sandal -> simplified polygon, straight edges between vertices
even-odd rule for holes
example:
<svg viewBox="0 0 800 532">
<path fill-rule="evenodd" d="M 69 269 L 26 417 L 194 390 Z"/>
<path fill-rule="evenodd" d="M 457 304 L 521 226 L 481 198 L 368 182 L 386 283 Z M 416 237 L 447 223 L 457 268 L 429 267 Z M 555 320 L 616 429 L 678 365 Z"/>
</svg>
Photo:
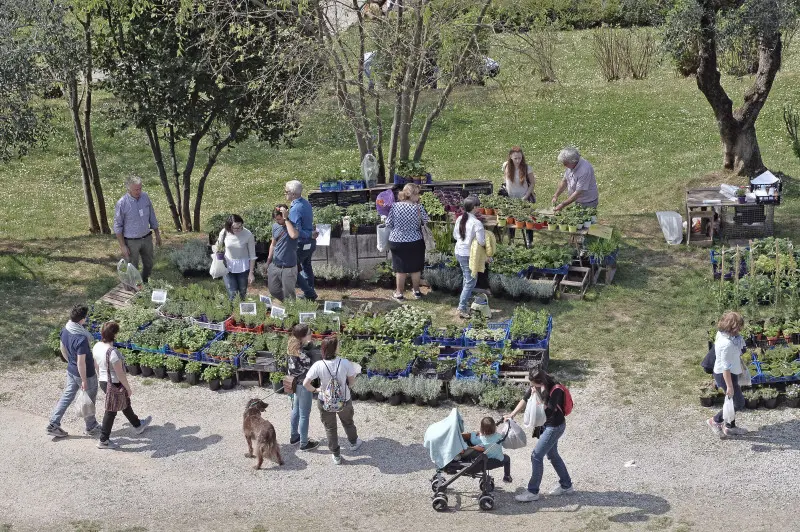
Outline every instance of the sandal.
<svg viewBox="0 0 800 532">
<path fill-rule="evenodd" d="M 394 293 L 392 296 L 393 299 L 400 301 L 405 299 L 403 295 L 403 294 Z"/>
<path fill-rule="evenodd" d="M 423 296 L 422 292 L 418 290 L 414 291 L 413 290 L 413 295 L 414 295 L 416 299 L 421 299 Z"/>
</svg>

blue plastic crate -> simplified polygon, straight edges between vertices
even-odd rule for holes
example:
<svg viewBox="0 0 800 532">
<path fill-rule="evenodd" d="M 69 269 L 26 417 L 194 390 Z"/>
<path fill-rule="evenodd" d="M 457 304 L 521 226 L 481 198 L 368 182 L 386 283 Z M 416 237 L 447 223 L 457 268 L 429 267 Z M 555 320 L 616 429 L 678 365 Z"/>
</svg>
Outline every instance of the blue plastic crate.
<svg viewBox="0 0 800 532">
<path fill-rule="evenodd" d="M 541 339 L 536 339 L 534 338 L 522 340 L 511 340 L 511 347 L 515 349 L 520 349 L 524 350 L 529 349 L 546 349 L 549 345 L 553 325 L 552 314 L 548 318 L 547 329 L 545 337 Z"/>
<path fill-rule="evenodd" d="M 101 333 L 99 332 L 91 332 L 91 333 L 93 337 L 96 341 L 100 341 L 101 339 Z"/>
<path fill-rule="evenodd" d="M 558 268 L 553 269 L 549 268 L 538 268 L 532 267 L 529 269 L 529 273 L 532 274 L 536 273 L 540 274 L 557 275 L 567 275 L 569 271 L 570 264 L 568 263 L 563 266 Z"/>
<path fill-rule="evenodd" d="M 173 356 L 177 356 L 185 360 L 199 361 L 203 361 L 202 353 L 213 343 L 224 338 L 226 333 L 224 332 L 219 332 L 210 340 L 198 351 L 186 354 L 177 352 L 170 349 L 168 345 L 165 346 L 166 350 L 166 354 Z"/>
<path fill-rule="evenodd" d="M 408 377 L 411 373 L 413 365 L 413 360 L 405 370 L 401 370 L 392 372 L 375 371 L 367 369 L 367 378 L 378 376 L 390 379 L 395 379 L 403 377 Z"/>
<path fill-rule="evenodd" d="M 473 364 L 475 360 L 467 351 L 458 351 L 457 362 L 455 376 L 456 380 L 474 380 L 478 378 L 470 368 Z M 491 380 L 495 380 L 499 377 L 500 365 L 500 360 L 491 365 L 494 375 L 492 376 L 481 376 L 481 378 L 485 377 Z M 467 369 L 461 370 L 462 363 L 466 360 Z"/>
<path fill-rule="evenodd" d="M 464 333 L 464 338 L 463 343 L 464 347 L 475 347 L 480 343 L 485 343 L 489 346 L 495 348 L 503 348 L 509 336 L 510 322 L 505 320 L 505 322 L 487 323 L 487 328 L 492 329 L 505 329 L 505 334 L 502 340 L 496 341 L 489 341 L 485 342 L 468 339 L 465 333 L 473 327 L 468 326 Z"/>
<path fill-rule="evenodd" d="M 362 190 L 366 188 L 366 183 L 362 180 L 347 180 L 341 182 L 342 190 Z"/>
<path fill-rule="evenodd" d="M 143 347 L 131 342 L 128 347 L 132 350 L 151 353 L 162 354 L 167 354 L 167 346 L 162 346 L 158 349 L 154 349 Z"/>
<path fill-rule="evenodd" d="M 341 182 L 337 181 L 333 182 L 320 182 L 320 192 L 337 192 L 342 190 Z"/>
<path fill-rule="evenodd" d="M 591 255 L 589 257 L 589 261 L 591 265 L 597 265 L 604 266 L 615 265 L 617 262 L 617 257 L 619 249 L 618 247 L 614 252 L 606 256 L 600 262 Z"/>
<path fill-rule="evenodd" d="M 529 267 L 524 269 L 517 273 L 517 277 L 522 278 L 527 278 L 528 276 L 531 272 L 533 268 Z"/>
</svg>

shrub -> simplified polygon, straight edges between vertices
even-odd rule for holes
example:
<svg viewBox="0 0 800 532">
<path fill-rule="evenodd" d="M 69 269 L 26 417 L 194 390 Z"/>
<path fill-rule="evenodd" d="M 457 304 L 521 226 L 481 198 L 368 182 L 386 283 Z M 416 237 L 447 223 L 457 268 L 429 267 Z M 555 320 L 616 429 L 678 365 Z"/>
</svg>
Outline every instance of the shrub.
<svg viewBox="0 0 800 532">
<path fill-rule="evenodd" d="M 184 369 L 186 373 L 201 373 L 202 371 L 202 365 L 200 362 L 196 361 L 192 361 L 187 363 Z"/>
<path fill-rule="evenodd" d="M 169 356 L 166 360 L 165 365 L 167 370 L 173 372 L 178 372 L 184 369 L 184 362 L 180 358 L 173 356 Z"/>
<path fill-rule="evenodd" d="M 204 381 L 209 382 L 209 381 L 219 379 L 219 375 L 218 368 L 214 366 L 207 366 L 203 371 L 200 378 Z"/>
<path fill-rule="evenodd" d="M 196 270 L 201 271 L 209 269 L 211 264 L 210 254 L 208 252 L 206 243 L 200 240 L 190 240 L 184 244 L 181 248 L 172 252 L 171 258 L 180 272 L 184 273 L 191 270 Z"/>
</svg>

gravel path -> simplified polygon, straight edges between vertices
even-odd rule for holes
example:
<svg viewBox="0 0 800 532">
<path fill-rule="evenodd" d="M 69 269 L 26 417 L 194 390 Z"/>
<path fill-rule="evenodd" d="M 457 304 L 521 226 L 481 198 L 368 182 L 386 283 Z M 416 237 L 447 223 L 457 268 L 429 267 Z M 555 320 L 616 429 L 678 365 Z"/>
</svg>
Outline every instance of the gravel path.
<svg viewBox="0 0 800 532">
<path fill-rule="evenodd" d="M 800 491 L 800 423 L 796 411 L 782 409 L 743 414 L 741 422 L 757 432 L 735 440 L 718 441 L 702 422 L 710 413 L 699 407 L 661 410 L 645 405 L 610 408 L 603 384 L 607 377 L 601 370 L 574 393 L 576 405 L 560 448 L 578 490 L 573 496 L 549 497 L 527 505 L 513 502 L 513 493 L 522 489 L 530 473 L 529 448 L 511 451 L 514 484 L 506 487 L 497 475 L 496 511 L 484 513 L 477 508 L 477 482 L 463 478 L 448 501 L 455 511 L 437 515 L 430 506 L 431 465 L 421 438 L 427 425 L 446 416 L 450 408 L 393 407 L 370 402 L 356 404 L 356 422 L 365 445 L 353 456 L 343 450 L 344 466 L 334 467 L 325 446 L 307 454 L 288 444 L 289 399 L 279 394 L 268 398 L 267 418 L 275 424 L 286 465 L 253 472 L 241 431 L 241 415 L 248 398 L 269 393 L 252 387 L 215 394 L 201 387 L 183 388 L 167 382 L 134 378 L 133 406 L 139 415 L 153 414 L 153 427 L 139 437 L 123 425 L 124 418 L 119 415 L 113 436 L 122 445 L 119 451 L 98 450 L 82 432 L 82 424 L 70 409 L 62 426 L 74 436 L 54 442 L 43 431 L 63 384 L 63 367 L 55 370 L 0 373 L 0 446 L 5 452 L 0 464 L 0 526 L 11 525 L 13 530 L 221 530 L 297 530 L 301 528 L 379 530 L 398 528 L 500 526 L 511 529 L 541 525 L 566 530 L 632 529 L 637 530 L 796 530 L 794 511 Z M 483 413 L 479 407 L 460 407 L 468 427 L 476 426 Z M 311 438 L 324 439 L 324 429 L 312 410 Z M 551 466 L 546 462 L 543 490 L 557 482 Z"/>
</svg>

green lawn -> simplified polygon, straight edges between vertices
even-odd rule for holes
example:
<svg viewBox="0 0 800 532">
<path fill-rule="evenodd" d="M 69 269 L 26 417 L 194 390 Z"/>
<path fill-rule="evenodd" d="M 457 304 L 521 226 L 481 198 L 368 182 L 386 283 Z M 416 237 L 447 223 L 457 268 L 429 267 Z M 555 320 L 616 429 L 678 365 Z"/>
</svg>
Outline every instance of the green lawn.
<svg viewBox="0 0 800 532">
<path fill-rule="evenodd" d="M 709 275 L 706 251 L 665 246 L 653 211 L 681 209 L 685 187 L 706 183 L 741 182 L 740 178 L 719 175 L 721 148 L 712 111 L 692 79 L 677 78 L 666 60 L 648 80 L 605 83 L 592 61 L 589 32 L 561 33 L 558 51 L 558 84 L 542 84 L 535 79 L 528 64 L 497 49 L 491 54 L 502 63 L 501 75 L 485 87 L 463 87 L 454 92 L 452 103 L 435 125 L 425 155 L 435 179 L 488 178 L 499 184 L 500 168 L 510 145 L 521 144 L 537 175 L 537 195 L 544 201 L 551 197 L 563 169 L 554 160 L 561 146 L 574 143 L 595 166 L 601 194 L 601 219 L 620 228 L 627 237 L 615 286 L 597 289 L 595 301 L 557 302 L 549 306 L 555 317 L 554 368 L 575 379 L 599 368 L 610 367 L 618 390 L 669 390 L 670 397 L 682 395 L 700 374 L 696 361 L 704 349 L 707 326 L 715 318 L 715 305 L 706 297 Z M 51 327 L 64 321 L 66 310 L 74 303 L 99 296 L 114 284 L 115 245 L 110 237 L 86 236 L 87 222 L 70 128 L 65 113 L 57 136 L 46 149 L 0 167 L 0 297 L 5 307 L 0 324 L 6 332 L 6 347 L 0 353 L 0 361 L 39 363 L 45 355 L 39 345 Z M 352 137 L 333 100 L 325 95 L 309 110 L 301 133 L 292 146 L 275 149 L 251 141 L 223 155 L 207 183 L 203 218 L 221 210 L 239 210 L 258 202 L 270 204 L 282 196 L 282 182 L 293 177 L 313 186 L 321 175 L 359 164 Z M 187 237 L 174 233 L 150 154 L 142 135 L 133 129 L 109 135 L 110 126 L 100 112 L 110 101 L 100 97 L 95 122 L 98 157 L 109 213 L 123 191 L 122 180 L 133 171 L 144 176 L 170 244 Z M 792 154 L 782 125 L 782 105 L 789 100 L 800 105 L 795 88 L 800 82 L 800 59 L 792 50 L 778 76 L 757 126 L 765 164 L 790 176 L 800 176 L 800 164 Z M 784 203 L 775 213 L 780 236 L 800 235 L 797 180 L 788 182 Z M 725 78 L 724 83 L 739 102 L 750 79 Z M 454 299 L 436 296 L 426 304 L 441 312 L 455 306 Z M 161 253 L 157 275 L 175 277 L 165 253 Z M 434 105 L 434 95 L 425 95 L 421 102 L 422 111 Z M 389 108 L 384 123 L 391 123 Z M 512 305 L 502 304 L 507 315 Z"/>
</svg>

